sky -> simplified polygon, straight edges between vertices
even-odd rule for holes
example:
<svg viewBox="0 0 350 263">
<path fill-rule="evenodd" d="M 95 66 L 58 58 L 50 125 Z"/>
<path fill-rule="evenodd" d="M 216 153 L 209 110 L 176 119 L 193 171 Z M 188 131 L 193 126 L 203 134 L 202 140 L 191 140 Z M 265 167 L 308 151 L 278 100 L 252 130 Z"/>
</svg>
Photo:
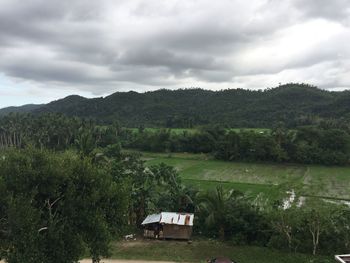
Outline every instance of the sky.
<svg viewBox="0 0 350 263">
<path fill-rule="evenodd" d="M 0 107 L 33 103 L 44 103 L 76 93 L 86 97 L 101 97 L 117 91 L 135 91 L 142 92 L 164 88 L 169 89 L 197 87 L 215 90 L 234 88 L 261 89 L 277 86 L 281 83 L 300 82 L 311 84 L 327 90 L 342 90 L 350 88 L 350 0 L 344 0 L 205 0 L 101 0 L 97 1 L 75 0 L 0 0 Z"/>
</svg>

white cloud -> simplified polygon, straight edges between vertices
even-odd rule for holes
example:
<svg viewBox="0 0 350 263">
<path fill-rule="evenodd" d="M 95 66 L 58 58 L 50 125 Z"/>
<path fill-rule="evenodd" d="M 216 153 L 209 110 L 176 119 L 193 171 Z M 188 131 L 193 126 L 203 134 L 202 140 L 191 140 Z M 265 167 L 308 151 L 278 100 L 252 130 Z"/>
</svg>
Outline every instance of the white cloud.
<svg viewBox="0 0 350 263">
<path fill-rule="evenodd" d="M 44 91 L 37 92 L 35 101 L 46 101 L 54 95 L 74 93 L 99 96 L 118 90 L 132 90 L 142 91 L 160 88 L 199 87 L 212 89 L 231 88 L 264 88 L 291 81 L 308 82 L 329 89 L 349 89 L 349 64 L 350 56 L 347 44 L 350 40 L 349 17 L 350 2 L 346 0 L 323 1 L 321 6 L 317 0 L 288 0 L 284 1 L 270 0 L 224 0 L 217 2 L 206 0 L 188 0 L 150 1 L 132 0 L 87 2 L 82 0 L 62 1 L 29 0 L 24 2 L 17 0 L 0 0 L 0 52 L 2 56 L 0 63 L 0 72 L 6 81 L 0 82 L 1 91 L 10 90 L 19 95 L 28 90 Z"/>
</svg>

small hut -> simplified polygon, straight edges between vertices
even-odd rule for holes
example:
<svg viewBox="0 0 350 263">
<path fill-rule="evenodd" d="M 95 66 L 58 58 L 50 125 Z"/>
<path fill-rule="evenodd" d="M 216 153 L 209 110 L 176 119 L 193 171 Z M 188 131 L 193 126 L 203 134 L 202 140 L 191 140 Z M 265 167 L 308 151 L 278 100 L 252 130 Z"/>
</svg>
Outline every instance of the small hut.
<svg viewBox="0 0 350 263">
<path fill-rule="evenodd" d="M 142 224 L 144 227 L 144 237 L 150 238 L 163 239 L 180 239 L 189 240 L 191 237 L 193 224 L 194 214 L 186 213 L 164 212 L 157 214 L 153 214 L 146 217 Z"/>
</svg>

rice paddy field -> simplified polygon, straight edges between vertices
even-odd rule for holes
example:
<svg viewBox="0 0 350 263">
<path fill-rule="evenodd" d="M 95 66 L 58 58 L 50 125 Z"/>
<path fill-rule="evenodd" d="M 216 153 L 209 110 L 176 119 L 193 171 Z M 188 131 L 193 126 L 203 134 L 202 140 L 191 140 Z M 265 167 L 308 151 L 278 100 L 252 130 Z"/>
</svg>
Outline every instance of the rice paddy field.
<svg viewBox="0 0 350 263">
<path fill-rule="evenodd" d="M 315 165 L 285 164 L 230 162 L 215 160 L 208 155 L 200 154 L 174 153 L 168 154 L 164 153 L 149 153 L 143 152 L 142 155 L 147 165 L 152 165 L 162 163 L 175 167 L 186 184 L 196 186 L 201 189 L 206 189 L 221 185 L 225 188 L 230 188 L 239 190 L 253 197 L 261 196 L 270 201 L 280 200 L 288 196 L 287 191 L 294 191 L 297 197 L 319 198 L 337 201 L 341 200 L 345 202 L 350 201 L 350 167 L 331 167 Z"/>
</svg>

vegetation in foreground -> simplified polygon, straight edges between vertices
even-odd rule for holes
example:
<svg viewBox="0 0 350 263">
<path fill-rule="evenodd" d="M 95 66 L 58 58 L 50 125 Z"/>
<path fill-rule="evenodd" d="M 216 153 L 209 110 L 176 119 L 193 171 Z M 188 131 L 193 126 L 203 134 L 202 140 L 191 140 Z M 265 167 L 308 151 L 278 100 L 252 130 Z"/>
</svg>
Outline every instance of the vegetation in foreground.
<svg viewBox="0 0 350 263">
<path fill-rule="evenodd" d="M 308 200 L 301 206 L 295 204 L 285 207 L 278 202 L 267 205 L 254 201 L 235 188 L 235 182 L 229 182 L 229 187 L 205 187 L 197 188 L 185 183 L 174 168 L 163 163 L 147 164 L 136 154 L 121 153 L 120 130 L 117 124 L 105 127 L 97 126 L 90 120 L 72 119 L 59 115 L 47 115 L 38 117 L 19 115 L 12 115 L 1 120 L 0 155 L 0 256 L 10 263 L 26 262 L 30 263 L 45 262 L 61 263 L 74 262 L 82 255 L 89 254 L 94 262 L 99 262 L 100 258 L 111 253 L 109 244 L 112 239 L 122 236 L 123 232 L 138 228 L 142 219 L 148 214 L 163 211 L 196 212 L 196 220 L 194 233 L 200 237 L 224 240 L 236 245 L 275 249 L 291 253 L 309 253 L 314 255 L 315 260 L 319 254 L 329 255 L 350 250 L 350 236 L 349 231 L 350 214 L 349 207 Z M 278 172 L 269 179 L 278 181 L 282 175 Z M 215 174 L 206 173 L 202 170 L 203 175 L 215 178 Z M 224 162 L 209 163 L 221 166 Z M 287 172 L 286 179 L 294 179 Z M 309 178 L 305 176 L 304 184 L 308 183 Z M 216 176 L 224 178 L 224 173 Z M 272 172 L 268 168 L 265 173 Z M 188 182 L 192 178 L 185 178 Z M 203 168 L 209 168 L 203 164 Z"/>
<path fill-rule="evenodd" d="M 108 256 L 110 251 L 109 242 L 114 238 L 121 237 L 123 232 L 130 228 L 140 227 L 140 223 L 147 214 L 158 209 L 174 211 L 183 211 L 190 204 L 186 198 L 186 189 L 183 189 L 179 178 L 172 168 L 164 165 L 155 166 L 145 169 L 141 160 L 135 156 L 120 156 L 119 147 L 108 147 L 97 157 L 85 155 L 86 151 L 75 152 L 69 151 L 58 153 L 37 149 L 30 148 L 18 150 L 14 149 L 8 149 L 0 152 L 0 258 L 4 259 L 9 263 L 38 263 L 42 262 L 59 263 L 77 262 L 82 255 L 89 255 L 95 263 L 100 261 L 100 258 Z"/>
<path fill-rule="evenodd" d="M 21 262 L 32 263 L 49 262 L 53 263 L 76 262 L 86 250 L 93 262 L 99 262 L 100 256 L 108 256 L 108 244 L 112 236 L 120 234 L 121 229 L 118 225 L 124 225 L 126 219 L 124 215 L 127 206 L 124 185 L 118 183 L 107 169 L 102 169 L 91 163 L 90 159 L 72 153 L 54 154 L 49 152 L 29 149 L 20 151 L 11 150 L 1 152 L 0 167 L 0 259 L 4 258 L 8 263 L 17 263 Z"/>
<path fill-rule="evenodd" d="M 75 262 L 80 257 L 87 254 L 97 263 L 101 257 L 109 256 L 112 251 L 109 244 L 112 239 L 120 237 L 127 231 L 135 231 L 147 214 L 162 211 L 196 212 L 194 234 L 200 237 L 230 242 L 235 245 L 231 251 L 243 249 L 240 257 L 248 263 L 257 257 L 246 252 L 251 245 L 253 250 L 264 251 L 272 257 L 289 252 L 292 257 L 311 258 L 294 253 L 311 253 L 317 260 L 319 254 L 329 255 L 349 250 L 350 238 L 349 230 L 350 210 L 346 206 L 309 203 L 301 207 L 294 206 L 284 209 L 279 205 L 266 207 L 255 204 L 239 191 L 220 187 L 203 191 L 185 186 L 174 169 L 164 164 L 147 167 L 136 155 L 125 155 L 120 152 L 120 148 L 107 147 L 98 157 L 90 157 L 72 152 L 56 153 L 38 149 L 10 150 L 1 152 L 0 167 L 0 205 L 1 213 L 0 236 L 0 256 L 10 263 L 26 262 L 30 263 L 47 262 L 60 263 Z M 285 251 L 276 253 L 273 249 Z M 220 247 L 215 251 L 221 252 Z"/>
<path fill-rule="evenodd" d="M 199 240 L 195 239 L 190 245 L 185 242 L 175 241 L 134 241 L 112 244 L 112 258 L 120 259 L 151 260 L 159 260 L 183 262 L 207 262 L 204 260 L 218 256 L 225 256 L 230 258 L 239 263 L 314 263 L 333 263 L 334 261 L 333 256 L 318 256 L 316 257 L 304 254 L 283 252 L 269 248 L 253 246 L 239 246 L 212 240 Z"/>
</svg>

